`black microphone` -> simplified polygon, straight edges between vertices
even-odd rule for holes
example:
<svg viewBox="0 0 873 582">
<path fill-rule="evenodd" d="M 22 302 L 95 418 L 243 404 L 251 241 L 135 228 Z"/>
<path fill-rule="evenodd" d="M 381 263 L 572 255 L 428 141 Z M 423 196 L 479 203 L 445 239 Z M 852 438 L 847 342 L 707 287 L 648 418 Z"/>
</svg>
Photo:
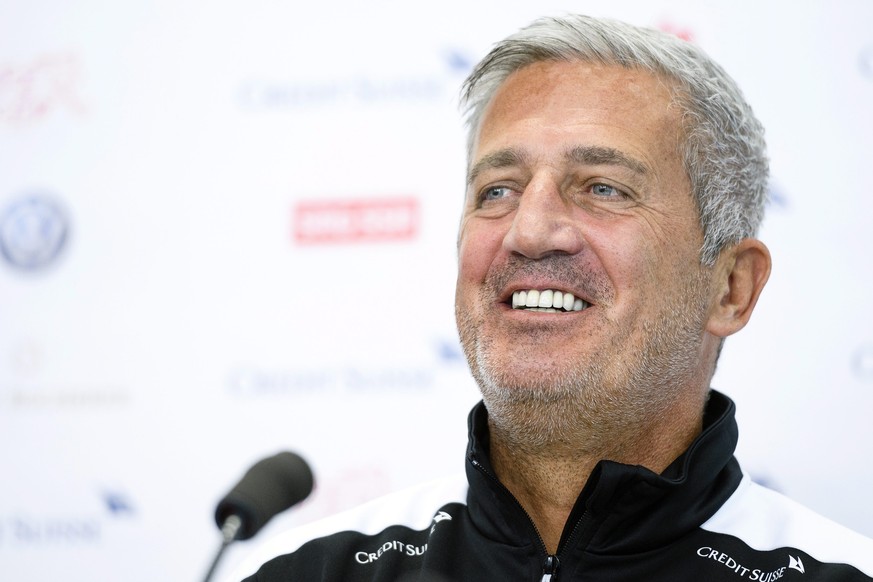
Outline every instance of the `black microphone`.
<svg viewBox="0 0 873 582">
<path fill-rule="evenodd" d="M 221 547 L 206 576 L 205 582 L 209 581 L 226 547 L 232 542 L 238 539 L 248 539 L 255 535 L 272 517 L 305 499 L 312 492 L 314 480 L 312 472 L 305 460 L 292 452 L 283 452 L 261 460 L 251 467 L 227 495 L 218 503 L 215 513 L 216 523 L 221 530 L 223 539 Z"/>
</svg>

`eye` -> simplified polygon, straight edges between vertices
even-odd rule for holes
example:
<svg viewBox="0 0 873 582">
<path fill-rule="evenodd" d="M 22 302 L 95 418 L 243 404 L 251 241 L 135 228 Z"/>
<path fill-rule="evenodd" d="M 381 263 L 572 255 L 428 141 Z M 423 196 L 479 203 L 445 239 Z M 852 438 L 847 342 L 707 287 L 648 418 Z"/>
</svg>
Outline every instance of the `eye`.
<svg viewBox="0 0 873 582">
<path fill-rule="evenodd" d="M 610 185 L 602 183 L 596 183 L 591 186 L 591 191 L 595 196 L 607 198 L 626 197 L 625 193 Z"/>
<path fill-rule="evenodd" d="M 503 186 L 497 186 L 493 187 L 490 187 L 483 191 L 479 198 L 483 202 L 498 200 L 508 197 L 512 192 L 511 188 Z"/>
</svg>

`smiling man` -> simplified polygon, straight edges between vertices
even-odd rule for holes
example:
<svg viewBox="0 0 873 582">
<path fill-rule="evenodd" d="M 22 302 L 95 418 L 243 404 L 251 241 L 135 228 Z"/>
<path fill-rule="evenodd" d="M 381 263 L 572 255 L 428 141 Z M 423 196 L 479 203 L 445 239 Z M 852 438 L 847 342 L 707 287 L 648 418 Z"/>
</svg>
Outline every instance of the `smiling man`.
<svg viewBox="0 0 873 582">
<path fill-rule="evenodd" d="M 463 89 L 470 122 L 466 202 L 460 228 L 456 314 L 462 345 L 484 399 L 471 413 L 465 480 L 429 484 L 273 540 L 259 557 L 291 552 L 265 564 L 251 580 L 541 580 L 545 581 L 806 580 L 873 581 L 873 543 L 748 480 L 732 455 L 738 438 L 732 401 L 709 388 L 723 340 L 746 326 L 769 275 L 770 257 L 765 245 L 754 237 L 763 214 L 768 175 L 762 129 L 733 81 L 697 47 L 662 33 L 582 16 L 541 20 L 498 44 L 473 71 Z"/>
<path fill-rule="evenodd" d="M 510 75 L 489 101 L 474 138 L 466 207 L 461 227 L 457 313 L 462 343 L 488 409 L 492 461 L 497 474 L 533 517 L 548 547 L 554 552 L 566 519 L 596 463 L 606 458 L 662 472 L 700 433 L 703 410 L 721 339 L 744 326 L 769 273 L 769 255 L 761 242 L 747 239 L 721 253 L 714 266 L 700 263 L 704 238 L 691 186 L 681 155 L 681 113 L 668 82 L 646 71 L 562 60 L 533 63 Z"/>
</svg>

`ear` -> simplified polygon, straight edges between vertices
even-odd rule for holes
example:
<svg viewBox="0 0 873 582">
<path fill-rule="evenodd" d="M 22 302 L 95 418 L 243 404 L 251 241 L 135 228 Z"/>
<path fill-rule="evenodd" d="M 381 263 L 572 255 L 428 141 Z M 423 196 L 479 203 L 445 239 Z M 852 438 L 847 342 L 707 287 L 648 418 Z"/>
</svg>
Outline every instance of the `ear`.
<svg viewBox="0 0 873 582">
<path fill-rule="evenodd" d="M 717 279 L 715 283 L 716 294 L 706 328 L 713 335 L 724 338 L 742 329 L 748 322 L 759 297 L 769 277 L 771 266 L 771 259 L 769 251 L 763 243 L 756 239 L 743 239 L 738 243 L 723 250 L 718 260 L 715 270 Z"/>
</svg>

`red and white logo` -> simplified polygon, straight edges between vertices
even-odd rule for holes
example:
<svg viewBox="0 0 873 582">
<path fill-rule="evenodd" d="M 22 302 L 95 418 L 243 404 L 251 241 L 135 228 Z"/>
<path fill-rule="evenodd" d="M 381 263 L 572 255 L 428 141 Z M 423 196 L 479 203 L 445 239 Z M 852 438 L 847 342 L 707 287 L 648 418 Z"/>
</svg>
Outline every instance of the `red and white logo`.
<svg viewBox="0 0 873 582">
<path fill-rule="evenodd" d="M 419 227 L 419 205 L 417 199 L 410 197 L 377 199 L 318 201 L 303 201 L 296 204 L 293 213 L 293 237 L 296 243 L 302 245 L 335 244 L 345 244 L 357 242 L 374 242 L 408 240 L 417 236 Z"/>
<path fill-rule="evenodd" d="M 76 54 L 44 54 L 28 63 L 20 64 L 0 63 L 0 123 L 17 124 L 22 125 L 35 122 L 47 117 L 58 110 L 80 115 L 87 111 L 80 94 L 82 74 L 82 63 Z"/>
</svg>

